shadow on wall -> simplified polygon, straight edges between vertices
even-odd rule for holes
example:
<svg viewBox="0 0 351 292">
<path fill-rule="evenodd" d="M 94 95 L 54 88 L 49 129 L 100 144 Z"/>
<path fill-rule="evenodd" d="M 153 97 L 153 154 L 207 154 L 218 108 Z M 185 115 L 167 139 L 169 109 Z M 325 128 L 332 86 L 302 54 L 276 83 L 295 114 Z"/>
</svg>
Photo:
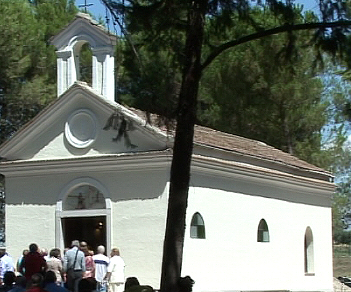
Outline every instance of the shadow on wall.
<svg viewBox="0 0 351 292">
<path fill-rule="evenodd" d="M 49 174 L 45 176 L 31 176 L 23 178 L 14 181 L 10 180 L 11 187 L 5 195 L 8 197 L 6 203 L 10 205 L 27 205 L 31 204 L 36 205 L 54 205 L 60 200 L 64 201 L 67 196 L 76 189 L 79 190 L 83 188 L 85 190 L 84 186 L 88 186 L 86 192 L 92 189 L 101 194 L 103 198 L 109 198 L 112 202 L 141 199 L 141 200 L 158 198 L 164 193 L 169 177 L 169 169 L 167 167 L 150 170 L 142 170 L 124 171 L 121 169 L 117 171 L 108 171 L 100 172 L 98 169 L 88 177 L 73 177 L 78 173 L 54 174 Z M 79 179 L 76 186 L 70 186 L 71 182 Z M 90 200 L 97 199 L 95 194 L 90 194 Z M 95 185 L 91 182 L 100 182 L 100 185 Z M 62 194 L 64 193 L 68 185 L 67 194 Z M 77 194 L 77 201 L 79 195 Z"/>
</svg>

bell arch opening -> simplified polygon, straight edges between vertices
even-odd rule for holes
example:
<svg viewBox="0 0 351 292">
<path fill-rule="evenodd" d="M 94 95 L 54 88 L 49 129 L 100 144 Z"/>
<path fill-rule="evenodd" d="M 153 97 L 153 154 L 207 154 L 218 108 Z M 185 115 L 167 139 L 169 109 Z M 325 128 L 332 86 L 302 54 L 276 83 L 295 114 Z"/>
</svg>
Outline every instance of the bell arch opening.
<svg viewBox="0 0 351 292">
<path fill-rule="evenodd" d="M 80 81 L 86 82 L 89 86 L 92 86 L 93 81 L 91 80 L 93 79 L 92 68 L 93 57 L 92 48 L 89 42 L 88 41 L 80 40 L 74 45 L 74 49 L 73 49 L 75 61 L 76 73 L 76 79 Z"/>
</svg>

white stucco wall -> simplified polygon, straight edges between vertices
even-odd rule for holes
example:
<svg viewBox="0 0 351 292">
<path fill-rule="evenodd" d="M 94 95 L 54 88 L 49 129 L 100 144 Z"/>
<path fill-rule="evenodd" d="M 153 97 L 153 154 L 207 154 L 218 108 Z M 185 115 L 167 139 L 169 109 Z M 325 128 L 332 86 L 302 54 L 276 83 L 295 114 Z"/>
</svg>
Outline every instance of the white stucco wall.
<svg viewBox="0 0 351 292">
<path fill-rule="evenodd" d="M 125 271 L 126 277 L 136 276 L 141 283 L 147 284 L 157 288 L 159 287 L 161 270 L 163 243 L 165 227 L 165 221 L 167 202 L 166 187 L 164 195 L 158 198 L 146 200 L 134 200 L 115 203 L 113 205 L 112 223 L 113 227 L 112 243 L 121 248 L 121 255 L 124 259 L 126 263 L 126 269 Z"/>
<path fill-rule="evenodd" d="M 256 187 L 252 184 L 247 184 L 247 194 L 235 192 L 235 187 L 242 183 L 245 191 L 245 181 L 241 178 L 226 179 L 218 177 L 216 189 L 203 186 L 212 182 L 208 176 L 203 176 L 193 173 L 189 193 L 184 251 L 183 275 L 189 275 L 196 281 L 194 291 L 282 290 L 303 291 L 332 291 L 332 259 L 331 208 L 299 203 L 301 191 L 286 190 L 282 197 L 291 197 L 291 202 L 277 199 L 278 193 L 283 192 L 284 188 L 270 187 L 269 181 Z M 114 169 L 104 170 L 100 168 L 87 170 L 76 168 L 71 172 L 38 174 L 34 172 L 24 175 L 6 176 L 6 241 L 9 253 L 17 258 L 30 243 L 35 242 L 40 246 L 49 249 L 56 246 L 55 234 L 60 231 L 55 229 L 55 210 L 57 201 L 64 199 L 62 193 L 66 186 L 77 180 L 88 177 L 101 183 L 107 191 L 111 201 L 111 247 L 119 247 L 126 264 L 126 277 L 135 276 L 144 284 L 159 288 L 165 221 L 166 219 L 169 167 L 161 167 L 145 170 L 141 165 L 139 169 L 128 170 L 116 161 Z M 313 231 L 315 276 L 305 276 L 304 267 L 304 237 L 308 225 Z M 206 239 L 190 239 L 190 224 L 192 215 L 198 211 L 204 218 L 206 230 Z M 257 243 L 257 226 L 262 217 L 266 220 L 270 234 L 270 243 Z M 270 193 L 274 194 L 275 199 L 257 195 Z M 229 183 L 233 190 L 229 191 Z M 297 203 L 294 197 L 298 197 Z"/>
<path fill-rule="evenodd" d="M 16 263 L 18 259 L 22 254 L 22 249 L 28 249 L 30 243 L 36 243 L 41 248 L 49 249 L 55 246 L 55 205 L 43 205 L 35 204 L 25 205 L 27 204 L 19 205 L 6 205 L 6 245 L 8 253 L 13 257 Z"/>
<path fill-rule="evenodd" d="M 6 213 L 6 242 L 8 251 L 16 260 L 30 243 L 36 243 L 41 247 L 49 249 L 60 245 L 60 242 L 55 242 L 55 238 L 60 231 L 55 224 L 55 217 L 56 203 L 62 199 L 62 191 L 73 181 L 78 181 L 82 178 L 90 178 L 101 183 L 108 191 L 109 198 L 111 202 L 111 239 L 110 246 L 121 248 L 121 253 L 127 264 L 126 271 L 126 276 L 138 276 L 146 283 L 158 286 L 159 282 L 162 249 L 165 224 L 165 216 L 167 208 L 167 189 L 168 169 L 147 170 L 147 176 L 143 169 L 138 169 L 133 172 L 127 172 L 124 168 L 117 171 L 100 171 L 96 173 L 80 171 L 73 173 L 50 174 L 42 175 L 10 176 L 6 177 L 6 194 L 7 198 Z"/>
<path fill-rule="evenodd" d="M 190 192 L 184 253 L 183 276 L 189 275 L 196 281 L 194 291 L 243 290 L 257 290 L 332 291 L 332 258 L 331 209 L 327 208 L 288 202 L 272 199 L 233 193 L 217 190 L 193 188 Z M 304 267 L 304 237 L 307 226 L 311 227 L 313 233 L 315 276 L 305 276 Z M 192 215 L 197 211 L 203 216 L 206 230 L 206 239 L 190 239 L 190 226 Z M 263 218 L 267 221 L 270 235 L 270 242 L 257 242 L 257 230 L 259 221 Z"/>
</svg>

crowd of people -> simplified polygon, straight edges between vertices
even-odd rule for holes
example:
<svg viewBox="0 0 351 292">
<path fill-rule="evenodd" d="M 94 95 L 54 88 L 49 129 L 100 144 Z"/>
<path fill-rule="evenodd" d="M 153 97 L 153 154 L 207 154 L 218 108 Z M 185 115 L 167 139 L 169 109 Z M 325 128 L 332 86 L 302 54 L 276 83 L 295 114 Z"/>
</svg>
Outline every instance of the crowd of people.
<svg viewBox="0 0 351 292">
<path fill-rule="evenodd" d="M 4 249 L 0 249 L 0 292 L 70 292 L 91 292 L 95 291 L 100 292 L 121 292 L 126 291 L 125 285 L 130 286 L 130 278 L 125 282 L 124 270 L 125 264 L 121 256 L 118 248 L 112 248 L 109 258 L 105 254 L 105 247 L 101 245 L 97 248 L 96 253 L 90 249 L 87 243 L 83 241 L 73 240 L 69 249 L 65 249 L 62 258 L 60 249 L 56 248 L 51 249 L 49 253 L 45 248 L 39 249 L 38 245 L 34 243 L 29 245 L 29 249 L 25 249 L 15 266 L 11 257 Z"/>
<path fill-rule="evenodd" d="M 23 250 L 22 256 L 18 260 L 15 267 L 12 257 L 7 253 L 5 249 L 0 248 L 0 292 L 152 292 L 156 291 L 151 286 L 145 285 L 141 285 L 136 277 L 129 277 L 125 279 L 124 271 L 125 263 L 121 256 L 118 248 L 112 248 L 109 258 L 105 254 L 105 246 L 98 246 L 95 254 L 84 241 L 73 240 L 70 248 L 65 249 L 62 258 L 60 249 L 56 248 L 51 249 L 49 253 L 45 248 L 39 249 L 38 245 L 34 243 L 30 244 L 28 249 Z M 189 276 L 179 278 L 178 285 L 179 291 L 184 292 L 191 292 L 194 282 Z"/>
</svg>

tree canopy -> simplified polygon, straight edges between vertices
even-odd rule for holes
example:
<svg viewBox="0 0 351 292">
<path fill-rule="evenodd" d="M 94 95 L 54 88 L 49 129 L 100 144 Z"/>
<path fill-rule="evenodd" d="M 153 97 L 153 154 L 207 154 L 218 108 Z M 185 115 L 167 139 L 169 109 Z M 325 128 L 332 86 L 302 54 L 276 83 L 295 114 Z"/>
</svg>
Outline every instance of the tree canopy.
<svg viewBox="0 0 351 292">
<path fill-rule="evenodd" d="M 49 38 L 56 33 L 74 17 L 77 11 L 73 1 L 61 0 L 57 1 L 49 0 L 34 1 L 20 0 L 16 1 L 0 0 L 0 8 L 2 15 L 0 22 L 1 35 L 0 40 L 0 142 L 2 142 L 18 130 L 21 126 L 32 118 L 49 102 L 56 96 L 56 58 L 54 49 L 49 44 Z"/>
</svg>

